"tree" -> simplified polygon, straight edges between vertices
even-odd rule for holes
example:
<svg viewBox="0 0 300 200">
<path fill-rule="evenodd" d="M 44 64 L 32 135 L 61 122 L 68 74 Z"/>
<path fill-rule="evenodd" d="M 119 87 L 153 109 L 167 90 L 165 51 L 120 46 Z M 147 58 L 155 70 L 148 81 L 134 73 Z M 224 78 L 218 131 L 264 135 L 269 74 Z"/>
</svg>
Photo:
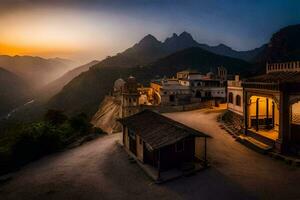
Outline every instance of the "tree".
<svg viewBox="0 0 300 200">
<path fill-rule="evenodd" d="M 48 110 L 44 117 L 45 121 L 50 123 L 54 125 L 60 125 L 64 123 L 68 118 L 63 112 L 64 111 L 59 110 L 52 109 Z"/>
</svg>

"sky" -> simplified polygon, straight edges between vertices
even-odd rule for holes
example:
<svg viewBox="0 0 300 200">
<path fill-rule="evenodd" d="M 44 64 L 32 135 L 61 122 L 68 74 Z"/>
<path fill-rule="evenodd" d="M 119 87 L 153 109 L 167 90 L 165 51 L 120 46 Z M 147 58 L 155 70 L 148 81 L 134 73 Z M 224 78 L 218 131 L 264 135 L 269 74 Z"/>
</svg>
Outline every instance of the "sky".
<svg viewBox="0 0 300 200">
<path fill-rule="evenodd" d="M 174 33 L 178 34 L 184 31 L 190 32 L 196 41 L 212 45 L 225 44 L 237 50 L 250 50 L 268 42 L 272 34 L 284 26 L 300 23 L 300 0 L 294 0 L 83 0 L 0 0 L 0 54 L 17 55 L 30 55 L 46 57 L 60 57 L 72 59 L 83 63 L 95 59 L 99 60 L 122 51 L 136 43 L 146 35 L 151 34 L 162 41 Z"/>
</svg>

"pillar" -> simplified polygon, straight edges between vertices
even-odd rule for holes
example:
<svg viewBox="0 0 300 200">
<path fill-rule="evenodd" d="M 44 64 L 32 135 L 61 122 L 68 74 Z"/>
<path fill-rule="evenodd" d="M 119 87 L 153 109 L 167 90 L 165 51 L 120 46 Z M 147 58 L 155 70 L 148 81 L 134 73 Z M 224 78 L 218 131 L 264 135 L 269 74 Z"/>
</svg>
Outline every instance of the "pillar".
<svg viewBox="0 0 300 200">
<path fill-rule="evenodd" d="M 161 178 L 161 159 L 160 148 L 158 151 L 158 176 L 157 180 L 158 182 Z"/>
<path fill-rule="evenodd" d="M 276 150 L 278 150 L 280 152 L 286 152 L 288 147 L 290 129 L 289 120 L 290 116 L 290 111 L 288 103 L 288 94 L 284 93 L 286 92 L 281 91 L 280 94 L 280 101 L 279 120 L 279 133 L 278 138 L 275 145 L 276 145 Z"/>
<path fill-rule="evenodd" d="M 256 131 L 260 130 L 259 129 L 259 98 L 257 98 L 256 103 Z"/>
<path fill-rule="evenodd" d="M 208 165 L 207 160 L 207 139 L 208 138 L 204 137 L 204 167 L 207 167 L 207 163 Z"/>
<path fill-rule="evenodd" d="M 269 124 L 269 100 L 270 99 L 266 98 L 266 125 L 268 128 Z"/>
<path fill-rule="evenodd" d="M 248 125 L 248 105 L 247 92 L 243 91 L 243 103 L 244 107 L 243 105 L 244 113 L 244 134 L 247 135 Z"/>
<path fill-rule="evenodd" d="M 275 104 L 273 100 L 272 102 L 272 125 L 273 127 L 272 128 L 276 127 L 275 126 Z"/>
</svg>

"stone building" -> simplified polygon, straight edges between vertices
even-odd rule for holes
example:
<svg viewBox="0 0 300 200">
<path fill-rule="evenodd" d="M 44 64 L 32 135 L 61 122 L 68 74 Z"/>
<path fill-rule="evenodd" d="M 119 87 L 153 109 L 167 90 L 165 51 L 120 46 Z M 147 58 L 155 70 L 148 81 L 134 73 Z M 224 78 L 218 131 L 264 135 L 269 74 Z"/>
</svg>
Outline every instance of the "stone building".
<svg viewBox="0 0 300 200">
<path fill-rule="evenodd" d="M 169 79 L 164 79 L 150 82 L 150 86 L 153 90 L 154 104 L 159 105 L 179 105 L 186 104 L 190 103 L 191 95 L 191 90 L 189 86 L 186 86 L 179 83 L 178 79 L 173 78 Z"/>
<path fill-rule="evenodd" d="M 122 94 L 123 88 L 126 82 L 121 78 L 117 79 L 114 83 L 113 92 L 113 96 L 121 96 Z"/>
<path fill-rule="evenodd" d="M 239 76 L 237 74 L 235 77 L 235 80 L 228 80 L 227 83 L 227 104 L 228 110 L 241 116 L 243 116 L 243 92 L 242 81 L 241 81 Z"/>
<path fill-rule="evenodd" d="M 220 80 L 227 81 L 228 75 L 227 69 L 225 67 L 221 66 L 222 67 L 218 67 L 218 77 Z"/>
<path fill-rule="evenodd" d="M 136 77 L 130 76 L 126 81 L 123 86 L 122 93 L 122 104 L 121 102 L 122 108 L 122 118 L 135 114 L 139 112 L 139 97 L 140 95 L 138 91 L 138 84 L 135 78 Z"/>
<path fill-rule="evenodd" d="M 226 98 L 226 84 L 225 77 L 225 73 L 223 69 L 222 74 L 222 80 L 219 76 L 215 76 L 214 73 L 210 72 L 205 75 L 203 75 L 199 72 L 193 71 L 182 71 L 177 73 L 177 80 L 178 78 L 180 84 L 186 86 L 190 87 L 192 94 L 192 101 L 213 99 L 220 100 L 225 100 Z"/>
<path fill-rule="evenodd" d="M 266 144 L 280 152 L 291 152 L 299 154 L 300 150 L 300 102 L 300 66 L 299 61 L 295 62 L 266 64 L 266 69 L 267 73 L 264 75 L 253 77 L 248 79 L 243 82 L 244 94 L 244 117 L 245 135 L 252 137 Z"/>
</svg>

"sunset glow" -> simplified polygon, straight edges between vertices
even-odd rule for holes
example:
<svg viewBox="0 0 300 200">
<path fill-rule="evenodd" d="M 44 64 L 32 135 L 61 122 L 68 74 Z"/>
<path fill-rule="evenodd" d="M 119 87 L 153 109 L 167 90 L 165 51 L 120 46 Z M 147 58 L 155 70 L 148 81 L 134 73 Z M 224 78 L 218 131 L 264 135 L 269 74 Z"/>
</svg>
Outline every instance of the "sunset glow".
<svg viewBox="0 0 300 200">
<path fill-rule="evenodd" d="M 43 0 L 39 1 L 9 1 L 5 0 L 0 2 L 0 54 L 17 55 L 23 55 L 27 54 L 47 57 L 60 56 L 82 61 L 88 61 L 92 59 L 101 59 L 115 54 L 122 51 L 131 46 L 147 34 L 152 34 L 160 40 L 164 40 L 174 32 L 179 33 L 186 31 L 190 32 L 197 41 L 211 45 L 216 45 L 223 43 L 237 50 L 247 50 L 259 46 L 268 41 L 270 34 L 278 29 L 284 24 L 296 23 L 298 12 L 297 6 L 293 6 L 282 1 L 269 5 L 268 1 L 261 1 L 258 5 L 249 3 L 239 6 L 232 13 L 235 3 L 226 0 L 226 5 L 216 1 L 207 2 L 188 0 L 184 4 L 179 2 L 175 4 L 170 1 L 140 1 L 130 0 L 125 2 L 116 0 L 108 1 L 60 1 L 56 0 L 50 1 Z M 251 14 L 255 8 L 257 14 L 255 19 Z M 255 25 L 255 29 L 251 28 Z"/>
</svg>

